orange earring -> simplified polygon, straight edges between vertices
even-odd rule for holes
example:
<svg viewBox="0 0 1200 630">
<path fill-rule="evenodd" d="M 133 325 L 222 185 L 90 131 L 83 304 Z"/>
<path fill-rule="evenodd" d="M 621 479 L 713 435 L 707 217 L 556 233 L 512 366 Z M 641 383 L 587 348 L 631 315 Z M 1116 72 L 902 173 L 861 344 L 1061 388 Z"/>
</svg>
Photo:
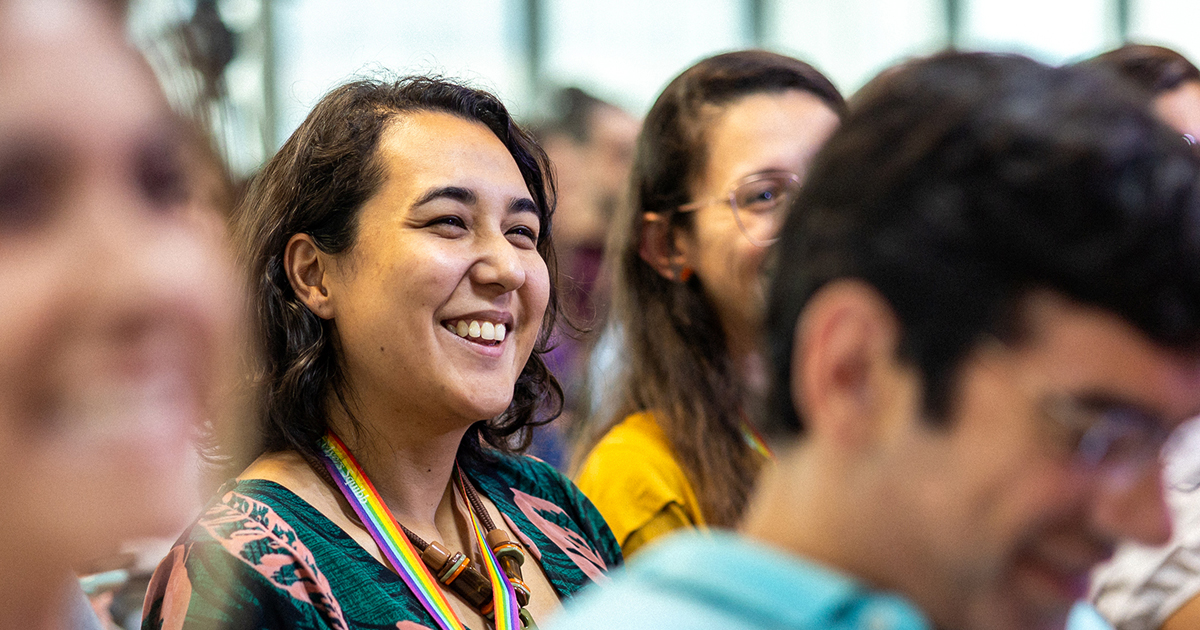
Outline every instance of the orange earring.
<svg viewBox="0 0 1200 630">
<path fill-rule="evenodd" d="M 690 267 L 683 267 L 678 274 L 678 279 L 681 283 L 685 283 L 689 281 L 694 274 L 694 270 Z"/>
</svg>

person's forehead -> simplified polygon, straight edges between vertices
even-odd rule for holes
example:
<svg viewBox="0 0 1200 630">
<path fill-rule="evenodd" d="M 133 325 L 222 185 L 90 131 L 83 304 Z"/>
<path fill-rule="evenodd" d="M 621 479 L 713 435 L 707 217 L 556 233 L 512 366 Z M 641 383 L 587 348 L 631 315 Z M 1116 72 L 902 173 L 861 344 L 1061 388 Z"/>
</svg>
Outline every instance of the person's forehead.
<svg viewBox="0 0 1200 630">
<path fill-rule="evenodd" d="M 0 129 L 58 129 L 66 136 L 83 132 L 82 138 L 94 137 L 86 129 L 102 132 L 112 127 L 158 121 L 170 115 L 165 101 L 159 93 L 150 70 L 126 44 L 114 14 L 98 3 L 51 0 L 45 3 L 45 14 L 29 6 L 35 3 L 19 0 L 0 7 Z"/>
<path fill-rule="evenodd" d="M 420 110 L 396 115 L 388 124 L 379 142 L 379 156 L 387 163 L 389 181 L 417 189 L 457 182 L 461 184 L 479 180 L 507 183 L 510 194 L 527 196 L 528 192 L 521 172 L 509 150 L 493 131 L 481 122 L 467 119 L 449 112 Z"/>
<path fill-rule="evenodd" d="M 1051 292 L 1038 292 L 1025 299 L 1021 312 L 1023 333 L 1019 342 L 1010 347 L 1010 360 L 1021 365 L 1031 381 L 1045 392 L 1110 394 L 1117 398 L 1135 402 L 1172 421 L 1181 421 L 1200 412 L 1200 356 L 1167 348 L 1157 343 L 1118 315 L 1100 308 L 1079 303 Z"/>
</svg>

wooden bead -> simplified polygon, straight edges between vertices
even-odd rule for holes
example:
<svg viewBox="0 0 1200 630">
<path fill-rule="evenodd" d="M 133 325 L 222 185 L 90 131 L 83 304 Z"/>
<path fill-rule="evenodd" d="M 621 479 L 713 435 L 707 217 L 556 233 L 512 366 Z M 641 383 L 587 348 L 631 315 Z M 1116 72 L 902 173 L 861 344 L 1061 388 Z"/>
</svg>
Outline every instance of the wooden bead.
<svg viewBox="0 0 1200 630">
<path fill-rule="evenodd" d="M 470 560 L 464 555 L 460 553 L 456 553 L 447 564 L 443 572 L 438 578 L 440 582 L 448 586 L 452 585 L 455 580 L 467 569 L 470 567 Z"/>
<path fill-rule="evenodd" d="M 506 531 L 496 528 L 486 533 L 486 542 L 490 548 L 494 549 L 503 544 L 511 542 L 511 540 L 508 536 Z"/>
<path fill-rule="evenodd" d="M 508 542 L 500 546 L 492 547 L 493 551 L 498 558 L 512 558 L 519 565 L 523 565 L 524 559 L 524 553 L 520 546 L 512 542 Z"/>
<path fill-rule="evenodd" d="M 482 612 L 486 605 L 490 606 L 493 595 L 491 582 L 489 578 L 483 574 L 472 565 L 463 571 L 452 585 L 453 590 L 461 596 L 473 607 Z"/>
<path fill-rule="evenodd" d="M 446 566 L 447 562 L 451 559 L 452 555 L 444 546 L 434 541 L 429 543 L 425 550 L 421 554 L 423 560 L 426 565 L 434 574 L 438 574 L 442 573 Z"/>
</svg>

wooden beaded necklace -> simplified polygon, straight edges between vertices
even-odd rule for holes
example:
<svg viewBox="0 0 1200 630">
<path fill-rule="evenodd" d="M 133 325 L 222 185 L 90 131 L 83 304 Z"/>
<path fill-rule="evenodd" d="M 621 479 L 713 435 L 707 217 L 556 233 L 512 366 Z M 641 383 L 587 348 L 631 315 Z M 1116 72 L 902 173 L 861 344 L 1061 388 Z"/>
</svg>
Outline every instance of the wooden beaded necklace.
<svg viewBox="0 0 1200 630">
<path fill-rule="evenodd" d="M 344 444 L 330 432 L 322 441 L 323 461 L 306 455 L 305 459 L 323 481 L 340 491 L 354 509 L 354 513 L 348 515 L 357 525 L 368 531 L 425 608 L 445 630 L 456 630 L 463 626 L 437 592 L 430 592 L 430 579 L 422 580 L 410 564 L 387 549 L 397 546 L 383 530 L 390 525 L 398 527 L 437 583 L 448 588 L 484 617 L 496 620 L 497 630 L 516 624 L 504 622 L 505 613 L 496 619 L 496 593 L 508 594 L 501 602 L 503 608 L 527 630 L 537 630 L 537 626 L 527 608 L 531 591 L 523 580 L 521 569 L 524 559 L 524 552 L 504 531 L 496 527 L 473 486 L 456 463 L 452 478 L 468 505 L 481 547 L 485 562 L 493 565 L 489 571 L 507 583 L 501 589 L 461 552 L 451 552 L 438 541 L 427 542 L 394 519 Z M 505 600 L 511 597 L 519 609 L 511 612 Z M 364 523 L 364 515 L 372 521 L 372 527 Z"/>
</svg>

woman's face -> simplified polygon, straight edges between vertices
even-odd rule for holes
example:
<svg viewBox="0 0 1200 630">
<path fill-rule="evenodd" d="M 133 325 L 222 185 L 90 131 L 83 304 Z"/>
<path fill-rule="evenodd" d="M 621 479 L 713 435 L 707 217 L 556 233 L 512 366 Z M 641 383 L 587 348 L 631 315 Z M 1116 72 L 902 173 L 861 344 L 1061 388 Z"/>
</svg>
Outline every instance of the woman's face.
<svg viewBox="0 0 1200 630">
<path fill-rule="evenodd" d="M 326 275 L 329 311 L 334 321 L 348 385 L 364 414 L 359 420 L 371 424 L 373 411 L 419 418 L 430 432 L 448 432 L 503 413 L 511 402 L 516 381 L 530 356 L 547 308 L 550 285 L 547 266 L 535 247 L 542 227 L 539 214 L 516 163 L 500 140 L 485 125 L 442 112 L 413 112 L 398 116 L 383 133 L 378 150 L 386 177 L 378 192 L 361 207 L 355 243 L 346 253 L 333 257 Z M 424 430 L 421 426 L 409 425 L 407 431 Z"/>
<path fill-rule="evenodd" d="M 752 94 L 735 101 L 715 114 L 707 129 L 707 165 L 690 189 L 692 202 L 701 202 L 714 199 L 722 202 L 705 204 L 693 213 L 693 228 L 679 235 L 675 243 L 687 266 L 691 267 L 717 312 L 729 342 L 743 350 L 753 347 L 759 330 L 764 301 L 764 288 L 760 277 L 765 248 L 751 242 L 740 230 L 730 205 L 724 202 L 735 184 L 746 177 L 768 171 L 789 171 L 803 178 L 814 155 L 838 124 L 838 116 L 822 100 L 806 91 L 790 90 L 785 92 Z"/>
<path fill-rule="evenodd" d="M 121 539 L 173 533 L 197 502 L 189 440 L 207 413 L 216 365 L 230 361 L 223 341 L 233 335 L 238 297 L 222 234 L 189 207 L 190 180 L 185 139 L 145 65 L 124 45 L 117 20 L 96 7 L 102 3 L 17 0 L 0 4 L 0 286 L 5 286 L 0 344 L 0 568 L 17 568 L 27 577 L 114 550 Z"/>
</svg>

